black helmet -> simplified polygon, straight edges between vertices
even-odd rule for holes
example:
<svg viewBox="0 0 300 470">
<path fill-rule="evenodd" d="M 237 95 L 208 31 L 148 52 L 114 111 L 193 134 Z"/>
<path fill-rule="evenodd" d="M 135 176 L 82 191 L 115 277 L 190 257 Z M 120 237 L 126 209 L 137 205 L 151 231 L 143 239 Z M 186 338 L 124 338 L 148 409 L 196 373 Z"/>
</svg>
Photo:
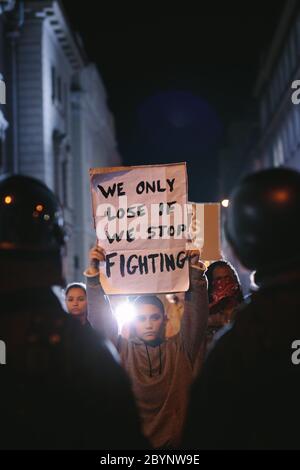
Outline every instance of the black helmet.
<svg viewBox="0 0 300 470">
<path fill-rule="evenodd" d="M 65 237 L 63 223 L 62 210 L 54 194 L 41 182 L 30 177 L 18 175 L 2 175 L 0 178 L 0 250 L 9 251 L 37 252 L 42 251 L 46 252 L 59 251 L 65 242 Z"/>
<path fill-rule="evenodd" d="M 248 176 L 241 181 L 232 193 L 225 223 L 225 232 L 229 242 L 243 265 L 249 269 L 254 270 L 259 269 L 263 270 L 276 264 L 278 257 L 281 261 L 289 262 L 300 256 L 299 229 L 300 203 L 300 172 L 285 168 L 274 168 L 261 171 Z"/>
</svg>

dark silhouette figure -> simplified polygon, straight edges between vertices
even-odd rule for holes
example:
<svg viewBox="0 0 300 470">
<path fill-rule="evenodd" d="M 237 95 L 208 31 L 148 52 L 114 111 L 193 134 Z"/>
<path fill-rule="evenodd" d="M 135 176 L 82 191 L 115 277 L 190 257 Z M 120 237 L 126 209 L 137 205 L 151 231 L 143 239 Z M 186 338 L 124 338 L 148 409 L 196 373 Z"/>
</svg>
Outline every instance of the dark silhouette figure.
<svg viewBox="0 0 300 470">
<path fill-rule="evenodd" d="M 300 385 L 300 367 L 294 359 L 296 353 L 294 341 L 300 339 L 300 263 L 299 225 L 300 203 L 300 173 L 289 169 L 270 169 L 248 176 L 237 186 L 232 195 L 225 228 L 229 240 L 237 256 L 247 268 L 256 270 L 255 279 L 258 289 L 238 312 L 230 330 L 221 337 L 209 355 L 202 372 L 194 385 L 184 439 L 184 447 L 191 449 L 300 449 L 299 433 L 300 409 L 299 405 Z"/>
<path fill-rule="evenodd" d="M 1 279 L 0 338 L 6 345 L 6 364 L 0 366 L 0 388 L 1 392 L 0 409 L 1 422 L 0 431 L 0 449 L 136 449 L 148 447 L 141 434 L 137 413 L 129 383 L 111 346 L 91 329 L 83 329 L 80 323 L 64 312 L 51 287 L 63 284 L 62 267 L 62 252 L 64 248 L 65 236 L 62 214 L 54 195 L 45 185 L 36 180 L 21 176 L 8 176 L 0 178 L 0 253 Z"/>
</svg>

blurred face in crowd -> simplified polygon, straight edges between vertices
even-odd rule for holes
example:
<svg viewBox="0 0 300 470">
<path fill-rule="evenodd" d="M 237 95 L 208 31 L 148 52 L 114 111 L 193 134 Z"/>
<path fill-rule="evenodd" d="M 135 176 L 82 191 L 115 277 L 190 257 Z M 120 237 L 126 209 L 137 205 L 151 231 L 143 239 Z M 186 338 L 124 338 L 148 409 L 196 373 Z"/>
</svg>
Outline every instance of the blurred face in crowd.
<svg viewBox="0 0 300 470">
<path fill-rule="evenodd" d="M 86 321 L 87 313 L 87 303 L 86 292 L 81 288 L 77 287 L 73 287 L 69 289 L 66 298 L 66 304 L 68 312 L 79 319 L 83 322 Z"/>
<path fill-rule="evenodd" d="M 220 326 L 230 322 L 233 314 L 234 310 L 240 301 L 238 297 L 240 294 L 239 284 L 233 271 L 229 266 L 223 265 L 225 266 L 216 266 L 212 272 L 212 287 L 210 309 L 210 317 L 208 321 L 208 325 Z"/>
<path fill-rule="evenodd" d="M 217 266 L 213 271 L 213 281 L 217 281 L 224 280 L 228 281 L 230 280 L 236 283 L 236 280 L 232 271 L 228 266 Z"/>
<path fill-rule="evenodd" d="M 149 342 L 154 341 L 161 337 L 164 327 L 165 323 L 164 316 L 162 312 L 158 306 L 150 304 L 140 304 L 138 307 L 138 311 L 135 318 L 134 324 L 135 332 L 138 337 L 144 341 Z"/>
</svg>

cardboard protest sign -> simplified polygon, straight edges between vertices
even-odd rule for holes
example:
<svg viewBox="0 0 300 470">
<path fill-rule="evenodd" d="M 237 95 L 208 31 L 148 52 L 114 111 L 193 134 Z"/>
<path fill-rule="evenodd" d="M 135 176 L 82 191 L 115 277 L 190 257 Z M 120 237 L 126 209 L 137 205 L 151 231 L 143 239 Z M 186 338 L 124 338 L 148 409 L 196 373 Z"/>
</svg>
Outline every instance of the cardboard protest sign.
<svg viewBox="0 0 300 470">
<path fill-rule="evenodd" d="M 90 169 L 93 212 L 98 243 L 106 250 L 106 261 L 100 265 L 100 280 L 106 294 L 139 294 L 187 291 L 189 287 L 188 263 L 186 255 L 186 244 L 188 235 L 187 212 L 187 180 L 185 163 L 178 164 Z"/>
<path fill-rule="evenodd" d="M 188 205 L 189 233 L 189 240 L 187 246 L 188 250 L 197 249 L 200 251 L 200 256 L 203 261 L 214 261 L 222 258 L 221 250 L 220 219 L 220 203 L 197 203 L 189 202 Z"/>
</svg>

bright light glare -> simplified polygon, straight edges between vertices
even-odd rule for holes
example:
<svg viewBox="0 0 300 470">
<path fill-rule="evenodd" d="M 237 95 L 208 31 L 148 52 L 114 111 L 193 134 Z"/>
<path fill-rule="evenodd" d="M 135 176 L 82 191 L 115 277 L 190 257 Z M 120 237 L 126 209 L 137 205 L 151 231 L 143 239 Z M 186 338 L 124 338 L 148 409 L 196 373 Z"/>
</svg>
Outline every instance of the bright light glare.
<svg viewBox="0 0 300 470">
<path fill-rule="evenodd" d="M 5 196 L 4 200 L 5 204 L 9 205 L 10 204 L 11 204 L 13 200 L 11 196 Z"/>
<path fill-rule="evenodd" d="M 229 200 L 228 199 L 224 199 L 222 202 L 222 206 L 226 208 L 229 206 Z"/>
<path fill-rule="evenodd" d="M 124 324 L 127 324 L 131 322 L 134 318 L 136 313 L 136 309 L 134 305 L 130 302 L 122 302 L 115 308 L 114 313 L 118 323 L 119 329 L 121 329 Z"/>
</svg>

